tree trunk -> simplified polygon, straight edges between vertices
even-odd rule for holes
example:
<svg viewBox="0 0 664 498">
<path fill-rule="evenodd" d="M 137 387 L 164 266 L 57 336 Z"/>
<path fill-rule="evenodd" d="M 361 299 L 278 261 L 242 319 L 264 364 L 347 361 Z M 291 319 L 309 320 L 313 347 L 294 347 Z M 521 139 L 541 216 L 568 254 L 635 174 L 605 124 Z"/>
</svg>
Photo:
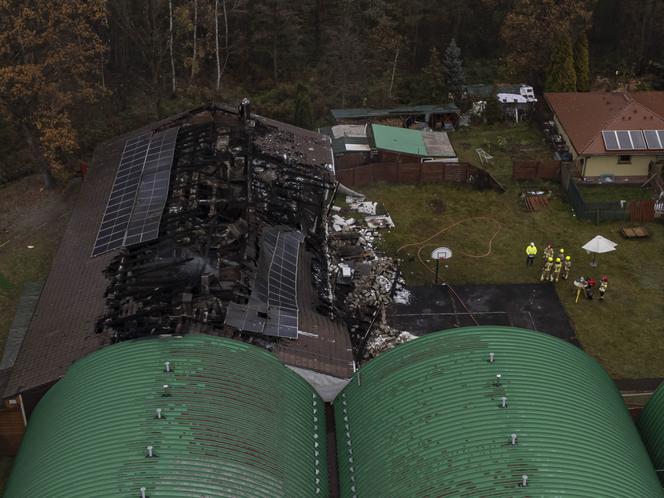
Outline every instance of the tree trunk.
<svg viewBox="0 0 664 498">
<path fill-rule="evenodd" d="M 21 127 L 25 139 L 34 161 L 37 163 L 41 172 L 45 188 L 50 189 L 55 186 L 55 180 L 52 174 L 49 164 L 44 155 L 40 145 L 35 138 L 34 133 L 27 124 L 23 123 L 22 122 Z"/>
<path fill-rule="evenodd" d="M 217 93 L 220 89 L 221 77 L 221 70 L 219 50 L 219 37 L 218 14 L 218 0 L 215 0 L 214 16 L 215 28 L 215 43 L 216 65 L 217 70 L 216 87 L 215 86 Z"/>
<path fill-rule="evenodd" d="M 389 90 L 389 96 L 391 99 L 392 95 L 394 82 L 397 64 L 399 52 L 399 47 L 397 47 L 393 64 L 391 79 Z"/>
<path fill-rule="evenodd" d="M 221 84 L 221 80 L 225 71 L 229 56 L 229 41 L 228 22 L 226 4 L 226 0 L 222 0 L 222 6 L 224 17 L 225 41 L 225 55 L 223 65 L 220 72 L 219 85 Z"/>
<path fill-rule="evenodd" d="M 273 44 L 273 76 L 274 82 L 276 85 L 277 81 L 277 48 L 276 44 L 277 43 Z"/>
<path fill-rule="evenodd" d="M 172 79 L 172 95 L 175 96 L 176 94 L 176 79 L 174 59 L 173 40 L 173 21 L 172 0 L 169 0 L 169 50 L 171 67 Z"/>
<path fill-rule="evenodd" d="M 193 49 L 191 69 L 191 74 L 190 79 L 192 82 L 195 75 L 197 59 L 197 23 L 198 15 L 197 0 L 194 0 L 193 4 L 194 10 L 193 35 Z"/>
</svg>

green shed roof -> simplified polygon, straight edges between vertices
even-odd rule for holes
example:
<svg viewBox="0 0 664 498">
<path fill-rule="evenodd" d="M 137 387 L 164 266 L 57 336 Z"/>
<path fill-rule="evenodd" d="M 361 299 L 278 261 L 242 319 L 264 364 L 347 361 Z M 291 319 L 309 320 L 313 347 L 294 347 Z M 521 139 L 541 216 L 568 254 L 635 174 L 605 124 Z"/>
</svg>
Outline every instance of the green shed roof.
<svg viewBox="0 0 664 498">
<path fill-rule="evenodd" d="M 412 129 L 372 124 L 372 134 L 376 148 L 395 152 L 422 156 L 427 155 L 427 148 L 421 131 Z"/>
<path fill-rule="evenodd" d="M 149 498 L 222 497 L 301 497 L 328 496 L 326 447 L 323 402 L 308 384 L 266 351 L 238 341 L 208 336 L 189 336 L 184 338 L 156 338 L 125 342 L 100 350 L 75 363 L 64 377 L 43 398 L 33 413 L 6 489 L 6 497 L 55 498 L 135 498 L 143 486 Z M 145 457 L 148 444 L 154 447 L 155 458 Z M 162 408 L 164 419 L 155 418 L 156 408 Z M 164 384 L 170 385 L 170 396 L 163 396 Z M 173 372 L 165 372 L 165 361 L 171 362 Z"/>
<path fill-rule="evenodd" d="M 388 351 L 361 368 L 335 401 L 339 469 L 342 497 L 385 496 L 393 497 L 420 496 L 579 496 L 664 497 L 652 465 L 620 395 L 607 373 L 584 352 L 550 335 L 506 327 L 477 327 L 457 329 L 425 336 Z M 522 474 L 528 475 L 528 487 L 519 486 Z M 500 408 L 501 397 L 507 397 L 507 408 Z M 510 445 L 513 432 L 518 437 L 516 446 Z M 495 386 L 496 374 L 503 375 L 499 386 Z M 496 355 L 493 364 L 488 361 L 490 351 Z"/>
<path fill-rule="evenodd" d="M 658 388 L 646 405 L 639 418 L 638 427 L 656 469 L 658 469 L 658 475 L 663 486 L 664 484 L 664 382 Z"/>
</svg>

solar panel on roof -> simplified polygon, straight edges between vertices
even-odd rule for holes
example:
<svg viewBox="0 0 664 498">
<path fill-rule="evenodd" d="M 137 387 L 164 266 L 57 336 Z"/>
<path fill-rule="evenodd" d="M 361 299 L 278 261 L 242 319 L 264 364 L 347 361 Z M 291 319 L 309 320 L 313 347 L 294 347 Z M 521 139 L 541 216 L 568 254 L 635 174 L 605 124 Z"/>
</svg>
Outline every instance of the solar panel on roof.
<svg viewBox="0 0 664 498">
<path fill-rule="evenodd" d="M 658 134 L 658 130 L 645 130 L 644 133 L 645 139 L 647 143 L 648 149 L 659 149 L 664 148 L 664 143 L 660 139 Z"/>
<path fill-rule="evenodd" d="M 225 323 L 241 330 L 265 335 L 295 339 L 298 337 L 297 272 L 300 246 L 305 236 L 300 232 L 278 227 L 270 227 L 264 231 L 261 237 L 261 248 L 256 275 L 248 305 L 230 304 L 226 314 Z"/>
<path fill-rule="evenodd" d="M 620 150 L 630 150 L 634 148 L 631 141 L 629 132 L 624 130 L 617 130 L 616 133 Z"/>
<path fill-rule="evenodd" d="M 147 153 L 143 169 L 143 173 L 124 241 L 125 246 L 157 239 L 162 214 L 166 203 L 169 187 L 172 162 L 179 128 L 176 127 L 154 134 Z"/>
<path fill-rule="evenodd" d="M 660 145 L 661 143 L 661 148 L 664 148 L 664 130 L 658 130 L 658 134 Z"/>
<path fill-rule="evenodd" d="M 604 139 L 605 149 L 608 151 L 619 150 L 620 148 L 616 136 L 615 131 L 602 131 L 603 141 Z"/>
<path fill-rule="evenodd" d="M 150 141 L 151 133 L 149 133 L 128 139 L 125 143 L 113 186 L 110 193 L 106 208 L 92 252 L 92 256 L 99 255 L 122 246 L 134 203 Z"/>
<path fill-rule="evenodd" d="M 632 143 L 634 149 L 645 149 L 647 148 L 644 136 L 642 130 L 630 130 L 629 133 Z"/>
</svg>

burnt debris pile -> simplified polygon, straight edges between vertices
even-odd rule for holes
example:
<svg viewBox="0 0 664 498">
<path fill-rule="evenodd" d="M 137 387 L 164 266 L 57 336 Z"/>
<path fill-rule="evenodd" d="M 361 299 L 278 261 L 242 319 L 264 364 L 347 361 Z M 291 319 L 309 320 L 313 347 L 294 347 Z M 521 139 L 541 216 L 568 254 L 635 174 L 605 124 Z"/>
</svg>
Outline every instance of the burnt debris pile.
<svg viewBox="0 0 664 498">
<path fill-rule="evenodd" d="M 274 122 L 216 106 L 187 113 L 165 127 L 179 126 L 166 203 L 161 219 L 158 238 L 149 242 L 123 247 L 107 267 L 106 309 L 97 326 L 98 332 L 109 333 L 113 341 L 158 334 L 204 333 L 238 337 L 270 346 L 282 337 L 298 339 L 298 318 L 297 271 L 306 271 L 319 299 L 306 305 L 330 314 L 332 310 L 327 268 L 325 215 L 334 187 L 329 146 L 324 137 Z M 302 268 L 302 252 L 306 252 L 311 268 Z"/>
</svg>

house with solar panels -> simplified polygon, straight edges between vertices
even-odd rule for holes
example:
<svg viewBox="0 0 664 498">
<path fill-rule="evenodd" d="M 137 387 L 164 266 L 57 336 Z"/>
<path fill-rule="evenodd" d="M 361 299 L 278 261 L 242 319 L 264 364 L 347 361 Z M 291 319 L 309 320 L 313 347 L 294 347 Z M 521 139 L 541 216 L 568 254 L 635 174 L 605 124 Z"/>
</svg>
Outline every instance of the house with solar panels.
<svg viewBox="0 0 664 498">
<path fill-rule="evenodd" d="M 641 183 L 649 178 L 664 161 L 664 92 L 650 91 L 646 92 L 599 92 L 545 93 L 544 97 L 553 114 L 553 119 L 571 154 L 580 176 L 589 181 L 610 177 L 622 182 Z"/>
<path fill-rule="evenodd" d="M 335 189 L 334 162 L 329 137 L 250 113 L 250 102 L 244 100 L 239 107 L 211 104 L 172 116 L 98 145 L 50 271 L 28 323 L 9 338 L 13 349 L 0 369 L 0 387 L 7 409 L 13 411 L 22 428 L 43 395 L 63 376 L 71 364 L 102 348 L 129 340 L 166 335 L 211 335 L 253 344 L 271 352 L 298 374 L 334 394 L 351 378 L 355 366 L 349 333 L 345 322 L 334 314 L 325 249 L 326 245 L 326 214 Z M 21 434 L 16 429 L 2 451 L 14 452 Z"/>
</svg>

